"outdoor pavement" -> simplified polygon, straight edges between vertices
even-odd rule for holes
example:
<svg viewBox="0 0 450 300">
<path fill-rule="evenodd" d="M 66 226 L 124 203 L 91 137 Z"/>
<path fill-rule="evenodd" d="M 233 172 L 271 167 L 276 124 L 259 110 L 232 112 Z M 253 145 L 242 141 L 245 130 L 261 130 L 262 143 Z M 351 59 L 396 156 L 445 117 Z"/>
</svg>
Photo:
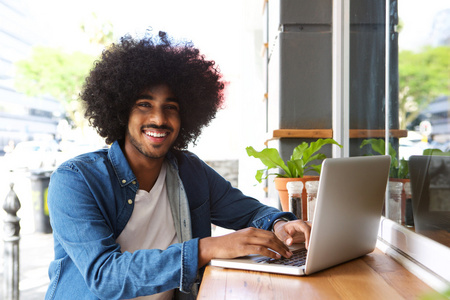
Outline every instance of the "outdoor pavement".
<svg viewBox="0 0 450 300">
<path fill-rule="evenodd" d="M 14 184 L 14 189 L 21 204 L 21 207 L 17 214 L 21 219 L 20 224 L 21 226 L 19 248 L 19 263 L 20 271 L 19 280 L 20 300 L 43 300 L 49 282 L 48 273 L 48 266 L 53 258 L 53 234 L 35 233 L 33 210 L 31 196 L 31 184 L 29 174 L 25 172 L 17 172 L 11 173 L 3 169 L 4 164 L 3 157 L 0 158 L 0 234 L 1 239 L 0 244 L 0 299 L 3 299 L 4 249 L 4 220 L 6 213 L 2 208 L 5 199 L 10 189 L 10 182 Z"/>
<path fill-rule="evenodd" d="M 53 239 L 52 234 L 32 233 L 34 234 L 25 234 L 21 236 L 19 248 L 20 253 L 19 256 L 20 263 L 19 292 L 20 299 L 29 300 L 43 300 L 49 283 L 48 272 L 48 266 L 53 257 Z M 3 295 L 3 242 L 0 248 L 2 254 L 0 258 L 2 267 L 0 271 L 0 279 L 2 283 L 0 287 L 1 295 Z"/>
</svg>

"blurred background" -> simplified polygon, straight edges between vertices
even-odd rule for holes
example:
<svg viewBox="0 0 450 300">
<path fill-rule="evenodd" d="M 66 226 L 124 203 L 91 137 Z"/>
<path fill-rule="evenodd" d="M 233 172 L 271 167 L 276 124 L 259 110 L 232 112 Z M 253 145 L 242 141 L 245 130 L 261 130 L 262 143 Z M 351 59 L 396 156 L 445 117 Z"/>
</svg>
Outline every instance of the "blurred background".
<svg viewBox="0 0 450 300">
<path fill-rule="evenodd" d="M 263 30 L 261 16 L 264 2 L 257 0 L 210 1 L 206 0 L 182 1 L 175 0 L 127 1 L 112 1 L 0 0 L 0 198 L 3 203 L 12 183 L 22 205 L 17 214 L 21 218 L 20 299 L 43 299 L 48 284 L 47 267 L 53 256 L 51 233 L 35 217 L 35 201 L 41 188 L 45 190 L 49 174 L 57 165 L 73 156 L 107 146 L 89 126 L 83 117 L 83 111 L 78 102 L 78 95 L 85 77 L 105 46 L 118 40 L 124 35 L 140 36 L 149 31 L 157 34 L 159 30 L 166 31 L 172 38 L 192 41 L 208 59 L 215 60 L 228 83 L 225 106 L 198 140 L 196 146 L 192 145 L 188 148 L 197 154 L 230 180 L 234 186 L 246 186 L 239 183 L 239 177 L 247 178 L 247 188 L 241 187 L 245 192 L 256 197 L 263 197 L 265 191 L 255 186 L 253 174 L 255 167 L 245 168 L 238 163 L 241 157 L 246 156 L 245 147 L 249 145 L 262 145 L 266 130 L 258 125 L 258 117 L 263 123 L 264 113 L 257 110 L 263 100 L 263 83 L 261 51 Z M 3 242 L 0 242 L 0 280 L 3 280 Z M 2 225 L 6 212 L 0 208 L 0 218 Z M 257 163 L 249 159 L 249 165 Z"/>
<path fill-rule="evenodd" d="M 73 156 L 107 146 L 88 125 L 78 102 L 78 96 L 85 77 L 105 46 L 128 34 L 139 36 L 149 31 L 156 33 L 161 29 L 176 39 L 191 40 L 208 58 L 216 61 L 228 83 L 225 106 L 195 144 L 188 148 L 206 161 L 246 194 L 261 199 L 267 197 L 263 187 L 255 184 L 254 171 L 262 165 L 247 156 L 245 149 L 249 145 L 261 150 L 267 137 L 265 124 L 266 112 L 263 105 L 265 89 L 263 43 L 263 0 L 233 0 L 225 1 L 203 0 L 98 1 L 16 0 L 0 0 L 0 200 L 5 198 L 12 182 L 22 205 L 18 213 L 21 222 L 24 245 L 36 245 L 32 255 L 23 256 L 21 269 L 31 271 L 22 277 L 21 290 L 24 299 L 42 299 L 47 287 L 47 266 L 52 257 L 51 248 L 51 234 L 36 235 L 32 197 L 34 175 L 50 173 L 57 165 Z M 399 20 L 399 127 L 408 131 L 408 136 L 399 140 L 399 157 L 407 160 L 410 155 L 421 154 L 425 148 L 434 148 L 450 151 L 449 101 L 450 79 L 449 61 L 450 35 L 450 0 L 431 0 L 426 2 L 415 0 L 399 0 L 398 4 Z M 4 218 L 4 210 L 0 211 L 0 217 Z"/>
<path fill-rule="evenodd" d="M 26 1 L 2 1 L 0 3 L 1 22 L 0 27 L 1 40 L 0 45 L 0 153 L 2 180 L 0 195 L 5 195 L 9 188 L 9 181 L 19 173 L 25 176 L 32 171 L 53 169 L 60 163 L 78 154 L 108 146 L 88 124 L 77 98 L 85 77 L 105 46 L 116 41 L 126 34 L 140 36 L 149 31 L 157 34 L 159 30 L 166 31 L 172 38 L 192 41 L 208 59 L 215 60 L 228 84 L 225 108 L 219 111 L 215 120 L 206 128 L 195 145 L 188 148 L 218 168 L 226 164 L 225 170 L 234 167 L 233 184 L 238 186 L 238 161 L 241 155 L 246 155 L 245 146 L 252 144 L 261 144 L 265 131 L 258 124 L 264 117 L 254 104 L 263 100 L 263 79 L 260 55 L 262 40 L 262 1 L 230 1 L 226 3 L 215 1 L 112 1 Z M 33 228 L 23 224 L 22 232 L 32 232 Z"/>
</svg>

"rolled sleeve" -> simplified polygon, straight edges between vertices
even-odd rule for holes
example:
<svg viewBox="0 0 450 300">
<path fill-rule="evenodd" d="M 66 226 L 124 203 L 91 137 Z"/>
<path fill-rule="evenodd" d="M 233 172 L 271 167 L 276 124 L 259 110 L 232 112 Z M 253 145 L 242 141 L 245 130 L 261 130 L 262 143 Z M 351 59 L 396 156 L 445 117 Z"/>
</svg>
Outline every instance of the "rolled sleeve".
<svg viewBox="0 0 450 300">
<path fill-rule="evenodd" d="M 281 218 L 285 218 L 289 220 L 295 220 L 297 219 L 295 215 L 289 212 L 277 212 L 275 213 L 270 213 L 263 216 L 253 221 L 253 223 L 254 227 L 263 229 L 268 230 L 270 230 L 274 221 Z"/>
<path fill-rule="evenodd" d="M 182 265 L 180 284 L 180 291 L 186 293 L 191 293 L 192 287 L 196 281 L 197 277 L 198 263 L 198 243 L 199 239 L 198 238 L 182 243 L 181 267 Z"/>
</svg>

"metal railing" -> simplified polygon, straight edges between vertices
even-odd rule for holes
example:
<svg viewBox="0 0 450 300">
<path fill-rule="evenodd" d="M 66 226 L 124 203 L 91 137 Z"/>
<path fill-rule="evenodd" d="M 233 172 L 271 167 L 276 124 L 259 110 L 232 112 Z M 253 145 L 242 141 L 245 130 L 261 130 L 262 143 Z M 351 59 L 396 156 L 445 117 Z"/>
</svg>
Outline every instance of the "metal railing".
<svg viewBox="0 0 450 300">
<path fill-rule="evenodd" d="M 6 212 L 6 215 L 4 219 L 4 251 L 3 255 L 4 265 L 3 288 L 3 300 L 19 300 L 19 274 L 20 266 L 19 262 L 20 228 L 20 218 L 16 215 L 21 206 L 19 199 L 14 191 L 14 183 L 10 183 L 10 189 L 3 204 L 3 208 Z"/>
</svg>

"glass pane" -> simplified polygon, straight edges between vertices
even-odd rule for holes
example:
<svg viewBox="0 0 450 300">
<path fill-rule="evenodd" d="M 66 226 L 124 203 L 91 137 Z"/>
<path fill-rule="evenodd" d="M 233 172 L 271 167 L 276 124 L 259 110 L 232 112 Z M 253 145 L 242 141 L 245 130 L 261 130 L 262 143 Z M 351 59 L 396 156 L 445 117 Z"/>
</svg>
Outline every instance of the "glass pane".
<svg viewBox="0 0 450 300">
<path fill-rule="evenodd" d="M 385 154 L 377 151 L 379 145 L 384 152 L 385 123 L 386 114 L 385 101 L 385 8 L 383 1 L 350 1 L 350 102 L 350 156 Z M 398 123 L 396 119 L 397 106 L 394 101 L 390 108 L 392 123 Z M 395 48 L 391 57 L 392 70 L 396 72 L 396 58 Z M 395 75 L 391 79 L 391 87 L 397 86 Z M 396 90 L 392 88 L 390 97 L 396 94 Z"/>
<path fill-rule="evenodd" d="M 449 98 L 450 92 L 450 1 L 432 0 L 424 6 L 422 1 L 401 0 L 390 2 L 388 37 L 389 44 L 386 44 L 385 3 L 377 1 L 350 1 L 350 156 L 385 154 L 387 150 L 392 159 L 386 204 L 384 211 L 385 216 L 395 221 L 444 244 L 449 246 L 450 218 L 450 156 L 443 157 L 441 152 L 450 152 Z M 432 158 L 425 156 L 427 149 L 435 149 Z M 386 144 L 386 117 L 388 121 L 389 137 Z M 389 83 L 387 102 L 385 84 L 386 78 Z M 388 78 L 385 72 L 386 62 L 388 66 Z"/>
<path fill-rule="evenodd" d="M 450 97 L 450 2 L 446 0 L 430 0 L 424 5 L 423 1 L 413 0 L 398 0 L 398 12 L 399 20 L 397 30 L 399 34 L 398 43 L 398 110 L 399 128 L 407 131 L 407 136 L 400 139 L 398 150 L 399 162 L 410 170 L 404 170 L 404 188 L 401 200 L 400 217 L 399 222 L 411 229 L 450 247 L 450 156 L 442 156 L 450 154 L 450 127 L 449 123 Z"/>
<path fill-rule="evenodd" d="M 394 147 L 398 145 L 399 128 L 398 123 L 397 78 L 397 45 L 398 35 L 392 29 L 389 57 L 389 71 L 393 75 L 389 77 L 389 105 L 386 110 L 385 84 L 386 78 L 386 48 L 385 5 L 384 1 L 350 1 L 350 122 L 350 156 L 375 155 L 381 155 L 385 153 L 386 117 L 388 117 L 395 136 L 388 142 Z M 392 19 L 394 24 L 398 21 L 394 13 Z M 387 211 L 394 211 L 385 208 L 383 212 L 386 216 Z M 396 11 L 395 5 L 392 10 Z"/>
</svg>

